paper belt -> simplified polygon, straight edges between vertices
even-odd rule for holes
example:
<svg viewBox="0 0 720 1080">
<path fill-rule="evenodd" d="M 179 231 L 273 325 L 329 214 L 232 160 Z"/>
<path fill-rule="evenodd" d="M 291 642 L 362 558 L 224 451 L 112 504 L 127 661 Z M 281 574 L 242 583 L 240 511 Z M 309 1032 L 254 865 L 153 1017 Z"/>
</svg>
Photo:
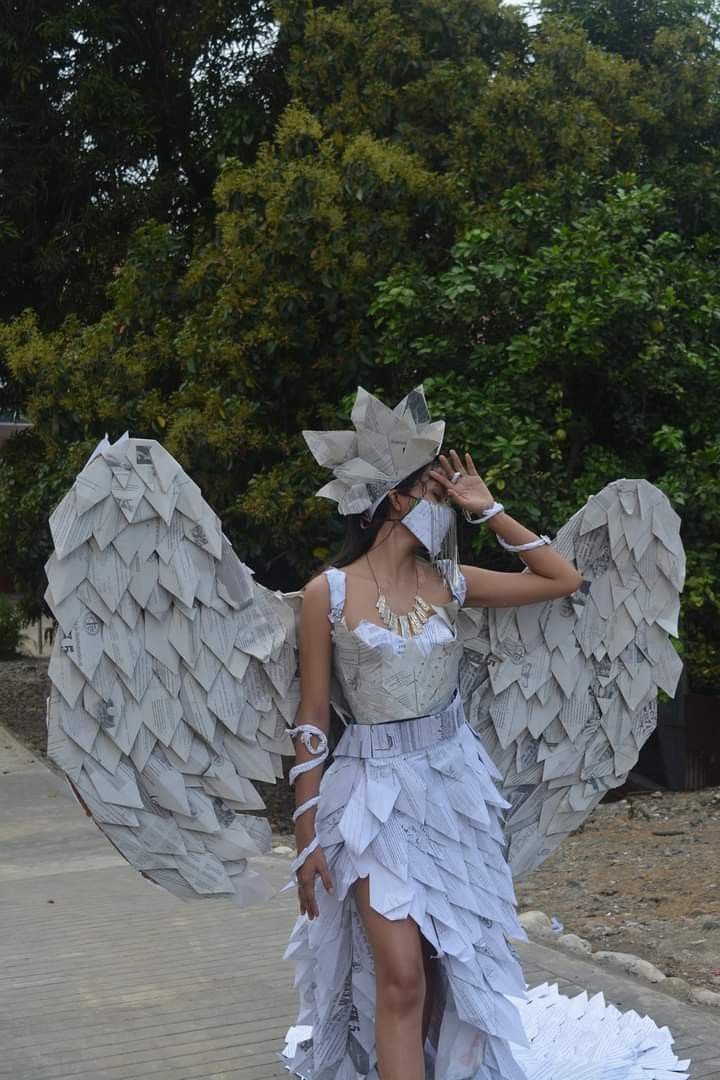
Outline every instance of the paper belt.
<svg viewBox="0 0 720 1080">
<path fill-rule="evenodd" d="M 426 748 L 456 733 L 466 723 L 462 699 L 457 689 L 450 703 L 437 712 L 415 718 L 371 724 L 349 723 L 332 752 L 335 759 L 342 756 L 365 757 L 390 757 Z"/>
</svg>

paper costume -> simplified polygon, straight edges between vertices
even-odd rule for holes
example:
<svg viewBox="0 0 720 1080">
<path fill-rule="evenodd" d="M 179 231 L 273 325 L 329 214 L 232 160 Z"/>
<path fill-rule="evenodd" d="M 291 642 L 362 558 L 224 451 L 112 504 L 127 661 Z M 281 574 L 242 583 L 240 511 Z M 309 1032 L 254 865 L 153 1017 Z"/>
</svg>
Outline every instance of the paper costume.
<svg viewBox="0 0 720 1080">
<path fill-rule="evenodd" d="M 661 491 L 643 479 L 609 482 L 561 528 L 553 544 L 582 573 L 583 585 L 570 597 L 529 606 L 483 610 L 464 607 L 465 579 L 456 574 L 450 603 L 437 605 L 418 635 L 406 639 L 367 620 L 351 630 L 344 619 L 345 574 L 327 570 L 333 643 L 333 703 L 345 726 L 321 781 L 315 826 L 336 886 L 331 896 L 316 878 L 319 918 L 297 917 L 285 953 L 295 961 L 300 1013 L 278 1052 L 291 1074 L 309 1080 L 378 1080 L 374 1033 L 375 993 L 373 961 L 351 887 L 356 878 L 370 876 L 370 904 L 389 919 L 411 916 L 434 948 L 440 979 L 424 1055 L 430 1080 L 647 1080 L 686 1076 L 688 1063 L 676 1060 L 667 1029 L 583 995 L 570 1001 L 548 985 L 527 991 L 508 938 L 521 938 L 512 879 L 532 870 L 581 824 L 607 790 L 622 783 L 655 725 L 657 688 L 674 693 L 681 665 L 673 646 L 685 566 L 677 516 Z M 100 444 L 49 520 L 56 550 L 47 563 L 47 601 L 59 624 L 49 672 L 48 753 L 109 841 L 143 874 L 182 898 L 226 896 L 241 907 L 266 902 L 275 892 L 252 865 L 254 855 L 271 851 L 271 830 L 253 781 L 281 779 L 299 701 L 297 622 L 302 594 L 269 592 L 238 557 L 196 484 L 157 441 L 127 437 Z M 322 490 L 345 513 L 372 512 L 394 484 L 437 454 L 444 425 L 431 422 L 420 388 L 391 410 L 364 391 L 357 393 L 353 432 L 305 433 L 316 458 L 333 470 L 334 480 Z"/>
</svg>

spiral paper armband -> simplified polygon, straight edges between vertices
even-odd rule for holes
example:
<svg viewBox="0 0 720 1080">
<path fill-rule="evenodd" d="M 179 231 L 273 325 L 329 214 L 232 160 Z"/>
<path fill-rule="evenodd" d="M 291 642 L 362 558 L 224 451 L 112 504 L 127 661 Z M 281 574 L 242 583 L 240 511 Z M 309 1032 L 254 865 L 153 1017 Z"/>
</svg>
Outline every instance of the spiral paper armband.
<svg viewBox="0 0 720 1080">
<path fill-rule="evenodd" d="M 289 772 L 289 784 L 294 784 L 296 777 L 302 773 L 321 765 L 329 755 L 327 736 L 323 730 L 312 724 L 302 724 L 287 730 L 292 737 L 300 733 L 302 742 L 311 754 L 317 758 L 313 761 L 306 761 L 292 766 Z M 293 860 L 291 864 L 293 875 L 291 879 L 280 891 L 284 891 L 297 884 L 297 871 L 303 864 L 307 858 L 319 845 L 319 840 L 316 833 L 313 839 Z M 294 822 L 305 812 L 320 802 L 320 796 L 316 795 L 302 803 L 293 813 Z M 311 741 L 313 736 L 317 736 L 318 740 L 317 746 L 313 747 Z"/>
<path fill-rule="evenodd" d="M 507 542 L 496 532 L 496 538 L 499 544 L 509 551 L 514 552 L 520 552 L 533 549 L 546 544 L 551 544 L 550 538 L 545 534 L 541 534 L 538 539 L 522 544 L 514 545 Z M 492 517 L 504 510 L 504 505 L 494 500 L 492 505 L 481 515 L 473 514 L 464 510 L 464 517 L 472 525 L 484 523 Z"/>
</svg>

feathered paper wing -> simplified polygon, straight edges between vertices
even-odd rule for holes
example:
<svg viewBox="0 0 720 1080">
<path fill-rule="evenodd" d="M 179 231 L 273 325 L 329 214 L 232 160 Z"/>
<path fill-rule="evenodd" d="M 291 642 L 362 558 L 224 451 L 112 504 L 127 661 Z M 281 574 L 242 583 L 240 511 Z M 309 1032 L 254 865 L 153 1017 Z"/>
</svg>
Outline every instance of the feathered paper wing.
<svg viewBox="0 0 720 1080">
<path fill-rule="evenodd" d="M 512 805 L 507 818 L 510 864 L 517 879 L 530 872 L 558 847 L 564 837 L 580 825 L 609 788 L 621 785 L 636 762 L 641 748 L 655 727 L 657 688 L 673 696 L 683 665 L 668 636 L 677 636 L 680 591 L 684 583 L 685 557 L 679 533 L 680 520 L 664 494 L 647 480 L 623 479 L 612 482 L 585 504 L 560 530 L 552 546 L 577 567 L 585 582 L 572 596 L 536 605 L 461 612 L 460 632 L 466 644 L 461 671 L 461 690 L 469 722 L 478 732 L 501 773 L 503 793 Z"/>
<path fill-rule="evenodd" d="M 49 586 L 45 597 L 60 626 L 49 666 L 52 688 L 48 704 L 48 755 L 66 774 L 73 790 L 103 832 L 130 863 L 156 883 L 185 898 L 226 895 L 242 906 L 261 903 L 275 892 L 248 864 L 248 858 L 272 849 L 269 821 L 253 812 L 266 808 L 252 781 L 273 781 L 282 776 L 282 756 L 295 754 L 287 727 L 293 723 L 298 702 L 295 613 L 292 600 L 255 584 L 251 570 L 239 560 L 198 487 L 157 441 L 124 437 L 113 444 L 101 443 L 49 520 L 56 550 L 46 565 Z"/>
</svg>

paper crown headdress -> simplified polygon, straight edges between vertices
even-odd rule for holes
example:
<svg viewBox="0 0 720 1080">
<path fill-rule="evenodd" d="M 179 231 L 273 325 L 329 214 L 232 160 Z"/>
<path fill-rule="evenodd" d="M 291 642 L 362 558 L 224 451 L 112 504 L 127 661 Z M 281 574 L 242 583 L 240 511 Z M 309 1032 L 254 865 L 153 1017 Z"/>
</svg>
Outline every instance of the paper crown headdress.
<svg viewBox="0 0 720 1080">
<path fill-rule="evenodd" d="M 339 513 L 345 515 L 366 512 L 371 516 L 386 494 L 411 473 L 434 460 L 440 450 L 445 428 L 445 421 L 431 421 L 422 386 L 417 386 L 392 409 L 360 386 L 350 415 L 356 431 L 302 431 L 303 436 L 318 464 L 332 469 L 335 478 L 315 493 L 319 495 L 337 501 Z"/>
</svg>

